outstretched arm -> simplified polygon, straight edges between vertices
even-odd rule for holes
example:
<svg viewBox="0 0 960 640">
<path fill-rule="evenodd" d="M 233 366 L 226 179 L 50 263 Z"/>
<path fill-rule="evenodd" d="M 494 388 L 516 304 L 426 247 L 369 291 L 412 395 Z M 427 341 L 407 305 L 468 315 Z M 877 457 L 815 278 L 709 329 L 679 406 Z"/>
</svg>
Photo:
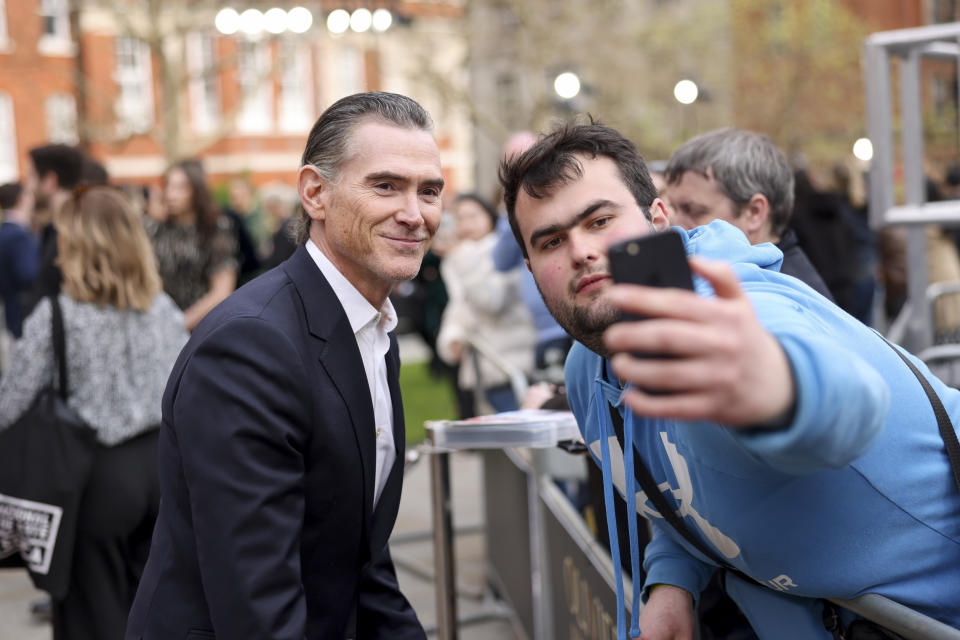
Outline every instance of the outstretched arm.
<svg viewBox="0 0 960 640">
<path fill-rule="evenodd" d="M 772 286 L 752 290 L 748 297 L 729 265 L 692 258 L 690 266 L 712 286 L 716 297 L 703 297 L 685 290 L 618 285 L 611 292 L 611 298 L 622 310 L 647 316 L 648 320 L 616 323 L 605 332 L 606 346 L 615 353 L 611 363 L 618 376 L 636 386 L 625 393 L 625 401 L 638 415 L 713 422 L 728 428 L 743 447 L 776 469 L 789 473 L 805 473 L 828 467 L 839 468 L 862 454 L 882 431 L 889 407 L 890 390 L 882 374 L 846 343 L 850 340 L 876 341 L 878 350 L 884 348 L 881 338 L 858 332 L 833 333 L 830 325 Z M 634 352 L 665 354 L 671 357 L 634 358 Z"/>
</svg>

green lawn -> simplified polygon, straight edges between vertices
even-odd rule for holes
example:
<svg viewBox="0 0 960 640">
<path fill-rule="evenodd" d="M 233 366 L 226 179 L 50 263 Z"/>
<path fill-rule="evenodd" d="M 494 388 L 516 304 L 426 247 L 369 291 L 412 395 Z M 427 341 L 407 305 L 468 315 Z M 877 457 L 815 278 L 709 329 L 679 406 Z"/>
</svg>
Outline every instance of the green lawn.
<svg viewBox="0 0 960 640">
<path fill-rule="evenodd" d="M 408 446 L 422 442 L 425 437 L 425 420 L 452 419 L 456 417 L 455 400 L 450 380 L 435 378 L 430 374 L 428 362 L 401 365 L 400 373 L 400 384 L 404 407 L 406 431 L 406 442 Z"/>
</svg>

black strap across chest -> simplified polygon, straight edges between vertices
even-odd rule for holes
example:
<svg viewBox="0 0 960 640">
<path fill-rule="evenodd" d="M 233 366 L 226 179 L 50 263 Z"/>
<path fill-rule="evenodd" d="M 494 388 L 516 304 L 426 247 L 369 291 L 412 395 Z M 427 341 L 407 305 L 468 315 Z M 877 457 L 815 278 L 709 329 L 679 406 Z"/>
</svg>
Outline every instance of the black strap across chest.
<svg viewBox="0 0 960 640">
<path fill-rule="evenodd" d="M 923 376 L 911 360 L 904 355 L 900 350 L 895 348 L 890 342 L 883 338 L 891 348 L 904 362 L 916 376 L 924 390 L 930 402 L 937 420 L 940 433 L 945 445 L 948 458 L 955 483 L 960 491 L 960 443 L 949 417 L 939 398 L 927 379 Z"/>
</svg>

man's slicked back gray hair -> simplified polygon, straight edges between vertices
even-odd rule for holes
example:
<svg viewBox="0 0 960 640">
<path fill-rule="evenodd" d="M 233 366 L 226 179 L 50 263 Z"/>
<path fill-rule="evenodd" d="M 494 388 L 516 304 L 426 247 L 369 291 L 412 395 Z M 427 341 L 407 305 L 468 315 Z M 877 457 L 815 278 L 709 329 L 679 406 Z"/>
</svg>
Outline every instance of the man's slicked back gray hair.
<svg viewBox="0 0 960 640">
<path fill-rule="evenodd" d="M 311 129 L 301 161 L 301 166 L 313 165 L 326 180 L 335 181 L 340 168 L 349 158 L 351 137 L 355 126 L 365 121 L 379 121 L 405 128 L 431 131 L 433 127 L 432 119 L 426 110 L 414 100 L 402 95 L 384 92 L 368 92 L 350 95 L 339 100 L 326 109 Z M 311 219 L 301 207 L 300 218 L 295 226 L 296 242 L 303 245 L 309 237 Z"/>
<path fill-rule="evenodd" d="M 752 196 L 759 193 L 765 196 L 770 204 L 770 216 L 771 232 L 780 237 L 786 229 L 794 207 L 794 176 L 786 157 L 765 134 L 731 128 L 723 128 L 699 135 L 686 142 L 674 152 L 668 162 L 664 173 L 668 185 L 678 182 L 686 171 L 692 171 L 709 178 L 708 171 L 728 198 L 741 207 L 748 203 Z"/>
</svg>

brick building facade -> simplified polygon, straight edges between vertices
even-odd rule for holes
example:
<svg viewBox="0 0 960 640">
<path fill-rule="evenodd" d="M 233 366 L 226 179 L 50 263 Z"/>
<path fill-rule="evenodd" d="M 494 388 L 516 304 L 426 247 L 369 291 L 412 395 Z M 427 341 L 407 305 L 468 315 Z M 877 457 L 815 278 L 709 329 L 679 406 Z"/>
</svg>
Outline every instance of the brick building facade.
<svg viewBox="0 0 960 640">
<path fill-rule="evenodd" d="M 106 167 L 114 183 L 156 184 L 169 162 L 185 157 L 201 157 L 214 185 L 232 176 L 244 176 L 256 185 L 276 181 L 292 183 L 309 129 L 321 111 L 338 98 L 357 91 L 382 89 L 407 93 L 435 113 L 439 107 L 430 89 L 410 82 L 402 58 L 418 46 L 455 51 L 461 39 L 455 25 L 461 10 L 457 1 L 389 3 L 396 16 L 393 28 L 384 33 L 345 33 L 336 37 L 326 30 L 325 19 L 333 7 L 312 4 L 313 25 L 307 32 L 253 37 L 219 34 L 214 27 L 216 3 L 158 2 L 167 13 L 152 17 L 134 13 L 119 18 L 101 3 L 87 1 L 79 12 L 69 0 L 0 0 L 0 182 L 22 179 L 26 154 L 30 148 L 50 141 L 79 144 Z M 469 184 L 471 171 L 462 160 L 471 154 L 463 120 L 437 118 L 436 132 L 445 160 L 447 179 L 454 184 Z M 130 36 L 150 30 L 143 20 L 181 20 L 186 17 L 190 31 L 166 26 L 175 37 L 154 42 Z M 191 11 L 187 16 L 173 14 L 178 9 Z"/>
</svg>

